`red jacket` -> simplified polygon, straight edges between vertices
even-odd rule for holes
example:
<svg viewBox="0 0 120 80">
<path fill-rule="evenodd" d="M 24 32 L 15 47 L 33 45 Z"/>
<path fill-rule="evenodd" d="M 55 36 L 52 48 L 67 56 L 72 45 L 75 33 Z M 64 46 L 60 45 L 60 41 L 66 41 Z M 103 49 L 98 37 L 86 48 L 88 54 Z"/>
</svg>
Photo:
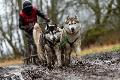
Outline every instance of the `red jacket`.
<svg viewBox="0 0 120 80">
<path fill-rule="evenodd" d="M 46 20 L 48 20 L 48 18 L 42 13 L 39 10 L 33 7 L 32 9 L 32 12 L 31 15 L 29 15 L 24 12 L 24 10 L 21 10 L 19 15 L 19 28 L 28 32 L 31 32 L 32 30 L 29 30 L 29 27 L 27 27 L 27 29 L 23 27 L 30 26 L 30 27 L 33 26 L 37 22 L 37 16 L 40 16 L 42 18 Z M 29 31 L 28 31 L 29 30 Z"/>
<path fill-rule="evenodd" d="M 27 15 L 23 10 L 20 12 L 20 16 L 22 19 L 22 21 L 23 25 L 27 25 L 31 24 L 34 25 L 37 21 L 37 17 L 38 13 L 37 15 L 37 9 L 35 8 L 33 8 L 31 14 L 32 15 Z"/>
</svg>

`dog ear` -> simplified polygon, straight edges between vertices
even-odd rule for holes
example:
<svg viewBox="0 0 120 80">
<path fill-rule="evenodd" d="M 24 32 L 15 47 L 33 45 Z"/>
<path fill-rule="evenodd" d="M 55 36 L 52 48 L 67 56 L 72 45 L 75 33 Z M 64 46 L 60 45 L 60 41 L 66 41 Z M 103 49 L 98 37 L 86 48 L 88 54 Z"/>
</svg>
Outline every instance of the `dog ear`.
<svg viewBox="0 0 120 80">
<path fill-rule="evenodd" d="M 65 23 L 68 24 L 69 16 L 69 14 L 65 20 Z"/>
<path fill-rule="evenodd" d="M 75 15 L 75 19 L 78 19 L 77 15 Z"/>
<path fill-rule="evenodd" d="M 67 17 L 67 21 L 69 18 L 69 14 Z"/>
<path fill-rule="evenodd" d="M 78 18 L 76 14 L 74 18 L 76 23 L 79 23 L 80 21 L 79 22 Z"/>
<path fill-rule="evenodd" d="M 57 24 L 53 24 L 55 25 L 55 28 L 57 28 Z"/>
</svg>

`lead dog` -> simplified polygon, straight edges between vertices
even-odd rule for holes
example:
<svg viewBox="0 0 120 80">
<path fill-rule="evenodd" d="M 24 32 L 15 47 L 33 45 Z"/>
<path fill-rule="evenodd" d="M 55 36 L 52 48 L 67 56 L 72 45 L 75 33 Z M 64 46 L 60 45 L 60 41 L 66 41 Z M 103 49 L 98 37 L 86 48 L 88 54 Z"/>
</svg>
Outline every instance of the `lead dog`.
<svg viewBox="0 0 120 80">
<path fill-rule="evenodd" d="M 33 34 L 34 40 L 37 46 L 37 49 L 38 55 L 40 59 L 40 60 L 45 61 L 43 60 L 47 61 L 47 66 L 50 67 L 54 65 L 56 61 L 58 66 L 59 64 L 60 66 L 59 62 L 60 64 L 59 60 L 60 62 L 61 58 L 60 56 L 62 55 L 59 55 L 59 49 L 60 37 L 61 33 L 60 28 L 57 27 L 57 25 L 48 25 L 47 23 L 47 27 L 44 29 L 46 29 L 44 33 L 42 32 L 38 24 L 36 23 L 34 27 Z"/>
<path fill-rule="evenodd" d="M 62 64 L 65 65 L 69 65 L 70 63 L 70 57 L 72 52 L 76 52 L 74 53 L 79 54 L 81 50 L 80 45 L 81 47 L 81 33 L 80 35 L 81 29 L 81 25 L 77 17 L 76 16 L 72 17 L 69 17 L 69 15 L 65 21 L 65 24 L 63 29 L 62 32 L 60 42 L 61 42 L 60 46 L 61 44 L 61 48 L 62 60 Z"/>
<path fill-rule="evenodd" d="M 59 55 L 60 57 L 59 53 L 59 49 L 60 37 L 61 33 L 59 27 L 58 29 L 57 25 L 49 25 L 46 30 L 44 37 L 46 38 L 44 38 L 45 40 L 45 48 L 44 46 L 45 50 L 45 54 L 48 56 L 46 56 L 48 67 L 50 67 L 54 66 L 54 65 L 57 61 L 57 66 L 59 66 L 59 57 L 60 59 Z"/>
</svg>

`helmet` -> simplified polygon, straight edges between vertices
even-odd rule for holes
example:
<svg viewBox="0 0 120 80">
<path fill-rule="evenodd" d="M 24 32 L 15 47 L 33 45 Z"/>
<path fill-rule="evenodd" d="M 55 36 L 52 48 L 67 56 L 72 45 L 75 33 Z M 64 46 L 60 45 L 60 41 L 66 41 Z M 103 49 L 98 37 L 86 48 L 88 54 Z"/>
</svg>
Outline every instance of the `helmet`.
<svg viewBox="0 0 120 80">
<path fill-rule="evenodd" d="M 32 3 L 29 1 L 24 1 L 23 4 L 23 9 L 26 13 L 30 13 L 32 10 Z"/>
</svg>

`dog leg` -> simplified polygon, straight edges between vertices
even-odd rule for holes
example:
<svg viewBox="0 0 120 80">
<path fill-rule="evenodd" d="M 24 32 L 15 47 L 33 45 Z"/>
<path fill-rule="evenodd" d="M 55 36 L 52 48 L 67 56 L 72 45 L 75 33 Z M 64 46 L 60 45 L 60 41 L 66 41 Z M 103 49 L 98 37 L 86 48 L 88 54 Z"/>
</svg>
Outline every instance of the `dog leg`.
<svg viewBox="0 0 120 80">
<path fill-rule="evenodd" d="M 47 66 L 50 70 L 52 67 L 52 51 L 50 47 L 46 45 L 45 46 L 45 51 L 47 62 Z"/>
<path fill-rule="evenodd" d="M 66 44 L 65 51 L 64 50 L 65 55 L 64 64 L 65 66 L 69 66 L 69 65 L 71 61 L 71 52 L 72 50 L 69 44 Z"/>
<path fill-rule="evenodd" d="M 55 52 L 57 57 L 57 66 L 60 67 L 62 66 L 61 53 L 60 49 L 57 48 L 56 50 L 55 48 Z"/>
<path fill-rule="evenodd" d="M 74 47 L 75 45 L 75 49 L 76 57 L 77 59 L 80 55 L 81 49 L 80 45 L 81 47 L 81 41 L 79 40 L 75 43 Z M 78 55 L 79 55 L 79 56 L 78 57 Z"/>
<path fill-rule="evenodd" d="M 44 53 L 41 47 L 40 46 L 39 44 L 37 47 L 38 56 L 41 61 L 41 62 L 46 60 L 45 57 Z"/>
<path fill-rule="evenodd" d="M 79 54 L 80 55 L 81 50 L 80 46 L 78 46 L 75 48 L 76 54 L 77 58 Z"/>
</svg>

